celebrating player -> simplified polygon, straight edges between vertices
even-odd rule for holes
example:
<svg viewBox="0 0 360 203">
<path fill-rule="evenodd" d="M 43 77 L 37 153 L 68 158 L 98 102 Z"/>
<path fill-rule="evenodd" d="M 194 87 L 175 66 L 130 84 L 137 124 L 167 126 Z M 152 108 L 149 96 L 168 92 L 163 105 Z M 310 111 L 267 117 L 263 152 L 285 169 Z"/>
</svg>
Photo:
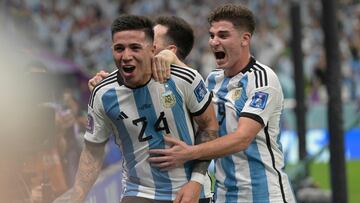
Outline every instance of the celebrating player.
<svg viewBox="0 0 360 203">
<path fill-rule="evenodd" d="M 148 18 L 139 16 L 126 15 L 118 18 L 112 23 L 113 56 L 118 69 L 96 86 L 92 93 L 88 108 L 88 128 L 85 136 L 86 144 L 81 156 L 75 184 L 72 191 L 71 202 L 82 202 L 100 172 L 105 144 L 111 133 L 115 134 L 117 142 L 122 149 L 124 160 L 124 189 L 122 203 L 139 202 L 170 202 L 174 200 L 180 202 L 198 202 L 199 196 L 201 197 L 200 202 L 209 202 L 210 192 L 210 181 L 206 173 L 209 162 L 189 162 L 179 168 L 168 171 L 162 171 L 151 166 L 147 160 L 149 156 L 149 149 L 167 147 L 163 139 L 166 135 L 173 136 L 189 144 L 201 143 L 216 138 L 218 127 L 211 101 L 211 94 L 205 87 L 204 82 L 198 72 L 192 69 L 186 68 L 173 67 L 170 79 L 164 85 L 154 81 L 151 77 L 151 65 L 154 52 L 152 23 Z M 193 118 L 199 127 L 195 135 L 192 125 L 191 118 Z"/>
<path fill-rule="evenodd" d="M 252 12 L 245 7 L 240 5 L 229 4 L 220 6 L 211 12 L 208 19 L 210 25 L 209 34 L 209 45 L 215 57 L 218 68 L 207 77 L 207 88 L 214 93 L 213 102 L 217 113 L 217 117 L 220 127 L 219 133 L 221 137 L 209 142 L 198 145 L 190 146 L 180 140 L 168 137 L 164 139 L 174 147 L 167 149 L 151 150 L 151 153 L 163 156 L 153 157 L 148 159 L 162 169 L 168 169 L 176 167 L 189 160 L 218 158 L 215 161 L 215 169 L 216 185 L 215 196 L 216 202 L 222 203 L 247 202 L 295 202 L 287 175 L 283 172 L 284 161 L 279 140 L 280 117 L 283 106 L 283 93 L 278 78 L 272 69 L 256 60 L 250 53 L 250 42 L 255 26 L 255 20 Z"/>
</svg>

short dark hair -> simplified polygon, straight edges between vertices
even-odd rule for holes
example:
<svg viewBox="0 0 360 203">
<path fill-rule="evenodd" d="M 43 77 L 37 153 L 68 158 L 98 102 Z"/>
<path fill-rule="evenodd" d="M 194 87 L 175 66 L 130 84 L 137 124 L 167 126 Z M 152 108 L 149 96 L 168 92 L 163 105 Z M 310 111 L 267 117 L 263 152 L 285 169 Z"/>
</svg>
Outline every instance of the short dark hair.
<svg viewBox="0 0 360 203">
<path fill-rule="evenodd" d="M 217 22 L 223 20 L 229 21 L 233 24 L 235 28 L 240 29 L 244 29 L 249 32 L 253 35 L 255 28 L 255 19 L 253 13 L 246 7 L 241 5 L 231 4 L 226 4 L 218 7 L 213 10 L 208 17 L 208 22 L 210 25 L 210 27 L 213 22 Z"/>
<path fill-rule="evenodd" d="M 163 25 L 164 26 L 168 28 L 166 35 L 169 43 L 174 43 L 177 47 L 177 51 L 176 55 L 182 60 L 184 60 L 192 50 L 194 42 L 194 35 L 193 30 L 189 24 L 183 19 L 175 16 L 160 16 L 155 20 L 155 24 Z"/>
<path fill-rule="evenodd" d="M 152 43 L 154 39 L 153 22 L 148 18 L 144 16 L 130 15 L 125 14 L 127 15 L 122 15 L 115 19 L 112 24 L 111 27 L 111 31 L 112 37 L 113 39 L 114 34 L 118 32 L 130 30 L 143 30 L 146 36 L 151 42 Z"/>
</svg>

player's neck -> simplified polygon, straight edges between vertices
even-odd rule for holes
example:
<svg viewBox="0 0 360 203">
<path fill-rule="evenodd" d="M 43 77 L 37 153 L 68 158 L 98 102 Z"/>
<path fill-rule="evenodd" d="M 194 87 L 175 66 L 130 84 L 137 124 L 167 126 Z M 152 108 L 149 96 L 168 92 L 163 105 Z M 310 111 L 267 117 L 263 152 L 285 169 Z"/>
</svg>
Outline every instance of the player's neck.
<svg viewBox="0 0 360 203">
<path fill-rule="evenodd" d="M 234 76 L 241 72 L 242 70 L 246 68 L 249 63 L 251 58 L 250 54 L 242 54 L 235 64 L 231 67 L 225 70 L 224 74 L 226 75 L 224 76 L 230 77 Z"/>
<path fill-rule="evenodd" d="M 140 88 L 147 85 L 151 79 L 152 75 L 151 74 L 147 74 L 143 76 L 140 81 L 135 82 L 129 81 L 124 80 L 124 85 L 129 88 L 133 89 Z"/>
</svg>

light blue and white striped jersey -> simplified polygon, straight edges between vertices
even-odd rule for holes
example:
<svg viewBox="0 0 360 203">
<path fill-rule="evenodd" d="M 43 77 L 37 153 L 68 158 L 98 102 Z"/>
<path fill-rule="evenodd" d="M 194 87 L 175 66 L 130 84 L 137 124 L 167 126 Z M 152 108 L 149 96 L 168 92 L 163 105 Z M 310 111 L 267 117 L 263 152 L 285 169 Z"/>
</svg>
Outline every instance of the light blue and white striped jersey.
<svg viewBox="0 0 360 203">
<path fill-rule="evenodd" d="M 124 196 L 135 196 L 158 200 L 174 200 L 178 191 L 191 177 L 200 174 L 192 173 L 193 162 L 188 162 L 182 167 L 167 171 L 161 171 L 157 168 L 151 166 L 147 160 L 149 156 L 148 150 L 155 148 L 167 148 L 162 138 L 167 134 L 182 140 L 190 145 L 194 145 L 194 132 L 191 117 L 202 113 L 211 104 L 211 94 L 206 88 L 203 79 L 197 71 L 189 68 L 181 68 L 173 66 L 171 70 L 171 78 L 165 85 L 156 82 L 152 79 L 145 85 L 133 89 L 123 85 L 118 71 L 114 72 L 95 87 L 91 96 L 88 108 L 88 128 L 84 138 L 89 142 L 101 143 L 107 141 L 112 133 L 116 136 L 116 142 L 123 152 L 123 178 Z M 206 174 L 200 198 L 211 197 L 211 180 Z"/>
<path fill-rule="evenodd" d="M 232 77 L 226 77 L 223 70 L 218 69 L 209 74 L 206 82 L 209 90 L 214 93 L 213 101 L 219 123 L 219 136 L 224 136 L 231 132 L 237 131 L 239 117 L 247 117 L 255 120 L 264 126 L 246 150 L 215 160 L 215 171 L 216 183 L 215 196 L 216 202 L 222 203 L 253 202 L 295 202 L 291 187 L 287 175 L 283 172 L 284 162 L 283 155 L 280 142 L 279 143 L 280 135 L 280 117 L 283 106 L 283 93 L 278 79 L 275 73 L 268 67 L 260 63 L 252 57 L 246 68 L 236 75 Z"/>
</svg>

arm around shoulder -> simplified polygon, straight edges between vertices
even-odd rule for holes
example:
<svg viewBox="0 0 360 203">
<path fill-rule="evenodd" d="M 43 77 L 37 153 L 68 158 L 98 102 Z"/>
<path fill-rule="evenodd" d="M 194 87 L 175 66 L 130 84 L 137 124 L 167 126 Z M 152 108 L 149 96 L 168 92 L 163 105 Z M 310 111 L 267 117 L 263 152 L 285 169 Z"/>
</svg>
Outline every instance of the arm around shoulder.
<svg viewBox="0 0 360 203">
<path fill-rule="evenodd" d="M 238 127 L 236 131 L 216 139 L 209 142 L 198 145 L 193 146 L 192 150 L 191 150 L 194 155 L 194 159 L 200 159 L 204 160 L 217 158 L 233 154 L 246 149 L 252 141 L 256 136 L 259 131 L 263 128 L 263 125 L 256 121 L 252 119 L 245 117 L 240 117 L 238 123 Z"/>
</svg>

